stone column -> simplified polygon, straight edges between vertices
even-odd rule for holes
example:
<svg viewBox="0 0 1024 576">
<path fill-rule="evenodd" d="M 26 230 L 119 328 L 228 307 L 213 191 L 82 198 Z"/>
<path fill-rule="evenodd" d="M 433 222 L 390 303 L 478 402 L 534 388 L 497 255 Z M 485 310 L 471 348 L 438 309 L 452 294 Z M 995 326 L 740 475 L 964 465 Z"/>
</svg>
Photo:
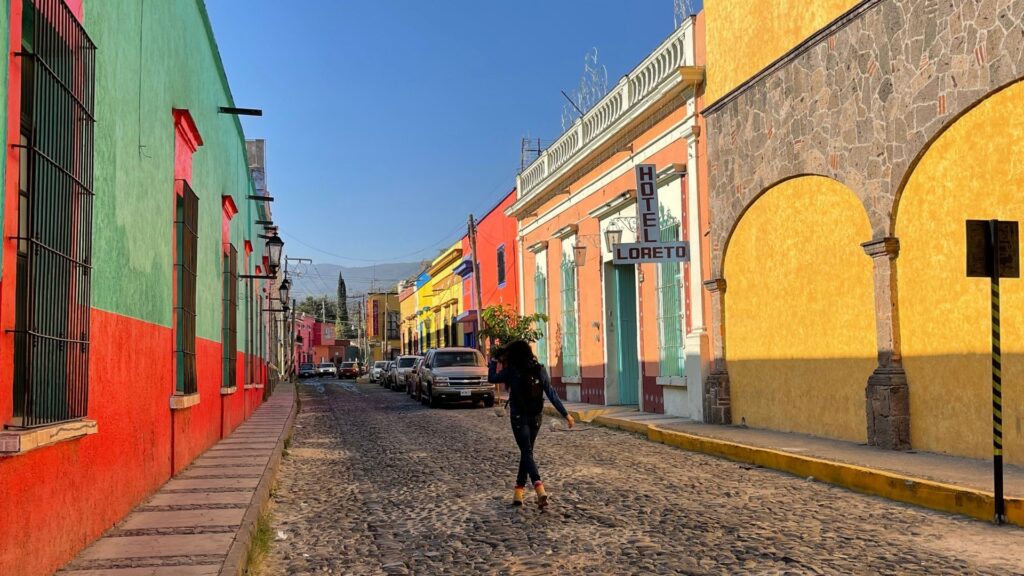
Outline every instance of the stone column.
<svg viewBox="0 0 1024 576">
<path fill-rule="evenodd" d="M 725 359 L 724 333 L 725 329 L 724 314 L 724 295 L 726 287 L 726 282 L 722 277 L 704 282 L 704 287 L 711 295 L 711 340 L 713 357 L 710 372 L 705 382 L 704 409 L 704 419 L 706 423 L 721 424 L 731 424 L 731 402 L 729 380 L 729 375 L 726 368 Z"/>
<path fill-rule="evenodd" d="M 865 251 L 873 259 L 875 298 L 878 366 L 869 378 L 866 389 L 866 411 L 868 444 L 894 450 L 907 450 L 911 448 L 910 439 L 909 391 L 905 372 L 902 366 L 897 295 L 897 259 L 899 251 L 899 240 L 893 237 L 886 237 L 861 244 Z"/>
</svg>

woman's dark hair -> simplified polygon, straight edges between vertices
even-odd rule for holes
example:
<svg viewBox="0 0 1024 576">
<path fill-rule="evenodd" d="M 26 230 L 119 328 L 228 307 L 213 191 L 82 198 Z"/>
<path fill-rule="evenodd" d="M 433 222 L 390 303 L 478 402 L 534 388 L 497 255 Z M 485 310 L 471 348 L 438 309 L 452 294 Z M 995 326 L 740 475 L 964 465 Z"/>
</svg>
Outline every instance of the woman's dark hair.
<svg viewBox="0 0 1024 576">
<path fill-rule="evenodd" d="M 516 340 L 502 347 L 505 366 L 526 377 L 538 387 L 540 386 L 541 374 L 541 366 L 537 360 L 529 343 L 523 340 Z"/>
</svg>

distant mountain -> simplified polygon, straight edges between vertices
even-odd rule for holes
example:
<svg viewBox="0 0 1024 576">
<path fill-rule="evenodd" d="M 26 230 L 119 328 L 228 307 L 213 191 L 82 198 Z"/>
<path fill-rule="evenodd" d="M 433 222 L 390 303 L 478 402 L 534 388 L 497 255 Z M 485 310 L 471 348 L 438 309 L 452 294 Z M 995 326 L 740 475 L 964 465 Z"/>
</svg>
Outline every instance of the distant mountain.
<svg viewBox="0 0 1024 576">
<path fill-rule="evenodd" d="M 290 267 L 289 274 L 293 281 L 292 297 L 300 302 L 308 296 L 316 296 L 327 295 L 332 297 L 336 296 L 338 274 L 341 273 L 345 279 L 348 295 L 353 296 L 365 293 L 371 289 L 376 290 L 394 289 L 399 281 L 417 276 L 423 266 L 421 262 L 406 262 L 404 263 L 392 263 L 358 267 L 346 267 L 328 263 L 314 264 L 302 264 Z"/>
</svg>

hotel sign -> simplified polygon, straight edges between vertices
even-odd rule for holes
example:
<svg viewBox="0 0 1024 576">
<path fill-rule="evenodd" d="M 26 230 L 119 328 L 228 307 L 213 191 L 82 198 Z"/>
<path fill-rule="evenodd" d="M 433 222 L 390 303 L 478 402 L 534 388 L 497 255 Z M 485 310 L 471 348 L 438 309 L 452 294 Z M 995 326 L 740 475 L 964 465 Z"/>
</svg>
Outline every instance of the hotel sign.
<svg viewBox="0 0 1024 576">
<path fill-rule="evenodd" d="M 689 243 L 685 241 L 660 241 L 660 224 L 656 166 L 652 164 L 636 165 L 635 171 L 637 183 L 637 243 L 616 244 L 613 248 L 613 264 L 618 265 L 628 265 L 642 263 L 657 263 L 684 262 L 689 260 Z"/>
</svg>

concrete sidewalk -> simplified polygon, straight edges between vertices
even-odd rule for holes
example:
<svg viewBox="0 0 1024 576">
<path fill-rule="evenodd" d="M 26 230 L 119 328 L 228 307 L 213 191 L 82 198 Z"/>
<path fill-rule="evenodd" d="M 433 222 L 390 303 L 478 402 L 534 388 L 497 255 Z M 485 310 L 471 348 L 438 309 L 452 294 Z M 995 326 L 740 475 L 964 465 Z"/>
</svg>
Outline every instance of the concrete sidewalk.
<svg viewBox="0 0 1024 576">
<path fill-rule="evenodd" d="M 963 514 L 985 520 L 992 520 L 994 501 L 992 490 L 992 462 L 923 452 L 895 452 L 853 443 L 793 433 L 697 423 L 683 418 L 638 412 L 635 407 L 602 406 L 576 403 L 564 403 L 575 419 L 644 435 L 650 440 L 697 452 L 782 471 L 845 487 L 860 492 L 943 511 Z M 1006 466 L 1004 472 L 1004 487 L 1008 521 L 1024 527 L 1024 467 Z M 556 414 L 552 406 L 545 406 L 546 413 Z"/>
<path fill-rule="evenodd" d="M 294 385 L 281 382 L 271 398 L 229 436 L 216 444 L 102 537 L 79 554 L 77 558 L 57 573 L 66 576 L 183 576 L 236 575 L 242 572 L 257 520 L 269 497 L 270 489 L 295 412 Z"/>
</svg>

